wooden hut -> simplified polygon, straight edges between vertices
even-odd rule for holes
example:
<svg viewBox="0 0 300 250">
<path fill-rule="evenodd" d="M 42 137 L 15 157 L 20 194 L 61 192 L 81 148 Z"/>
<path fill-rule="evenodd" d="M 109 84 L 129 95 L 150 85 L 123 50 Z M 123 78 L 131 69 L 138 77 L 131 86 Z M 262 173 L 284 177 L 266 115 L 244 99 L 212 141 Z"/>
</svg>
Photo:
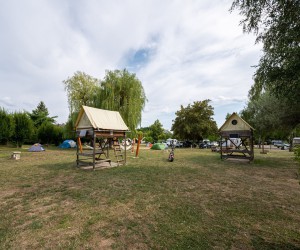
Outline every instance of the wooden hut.
<svg viewBox="0 0 300 250">
<path fill-rule="evenodd" d="M 234 112 L 227 120 L 219 129 L 219 133 L 221 137 L 220 148 L 221 159 L 235 158 L 240 159 L 246 159 L 252 161 L 254 157 L 253 128 L 245 121 Z"/>
<path fill-rule="evenodd" d="M 111 141 L 118 142 L 120 138 L 126 141 L 126 132 L 130 132 L 127 126 L 123 120 L 119 112 L 100 109 L 90 107 L 86 106 L 82 106 L 76 121 L 75 126 L 77 138 L 78 145 L 77 150 L 77 166 L 82 165 L 92 165 L 94 170 L 96 165 L 105 162 L 111 163 L 109 156 L 109 145 L 113 142 Z M 121 163 L 126 164 L 126 142 L 125 145 L 124 155 L 121 151 L 119 143 L 113 143 L 115 155 L 118 165 Z M 86 150 L 82 147 L 81 138 L 85 138 L 86 140 L 90 140 L 91 144 L 91 148 Z"/>
</svg>

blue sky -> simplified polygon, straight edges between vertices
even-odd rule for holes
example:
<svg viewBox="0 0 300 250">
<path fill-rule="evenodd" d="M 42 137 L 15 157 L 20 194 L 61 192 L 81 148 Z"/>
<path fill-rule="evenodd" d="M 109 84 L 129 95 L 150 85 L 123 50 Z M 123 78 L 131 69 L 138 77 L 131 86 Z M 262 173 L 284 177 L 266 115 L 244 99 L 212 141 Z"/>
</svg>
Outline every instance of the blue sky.
<svg viewBox="0 0 300 250">
<path fill-rule="evenodd" d="M 261 45 L 256 45 L 254 36 L 242 33 L 242 28 L 239 24 L 241 17 L 236 13 L 228 13 L 232 1 L 224 0 L 181 1 L 135 0 L 114 1 L 82 0 L 71 1 L 49 0 L 1 1 L 0 17 L 0 30 L 1 34 L 0 45 L 0 106 L 11 112 L 24 110 L 31 111 L 43 100 L 52 116 L 58 116 L 58 123 L 66 122 L 69 113 L 66 93 L 62 81 L 73 75 L 77 71 L 82 71 L 96 78 L 103 79 L 105 71 L 126 68 L 140 79 L 144 87 L 148 101 L 142 116 L 142 126 L 149 126 L 158 118 L 166 129 L 170 129 L 175 116 L 175 112 L 180 109 L 180 105 L 186 106 L 195 101 L 210 99 L 215 111 L 214 119 L 221 127 L 227 113 L 238 112 L 246 105 L 248 92 L 253 82 L 252 77 L 255 69 L 251 66 L 257 65 L 261 52 Z"/>
</svg>

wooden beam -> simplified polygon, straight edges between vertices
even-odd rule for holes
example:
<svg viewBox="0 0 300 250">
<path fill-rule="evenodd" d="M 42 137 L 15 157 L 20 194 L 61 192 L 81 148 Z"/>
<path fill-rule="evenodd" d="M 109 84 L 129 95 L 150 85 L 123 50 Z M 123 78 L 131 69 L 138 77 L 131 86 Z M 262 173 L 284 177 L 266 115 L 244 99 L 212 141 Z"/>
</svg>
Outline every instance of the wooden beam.
<svg viewBox="0 0 300 250">
<path fill-rule="evenodd" d="M 96 148 L 96 135 L 94 132 L 93 137 L 93 170 L 95 170 L 95 162 Z"/>
</svg>

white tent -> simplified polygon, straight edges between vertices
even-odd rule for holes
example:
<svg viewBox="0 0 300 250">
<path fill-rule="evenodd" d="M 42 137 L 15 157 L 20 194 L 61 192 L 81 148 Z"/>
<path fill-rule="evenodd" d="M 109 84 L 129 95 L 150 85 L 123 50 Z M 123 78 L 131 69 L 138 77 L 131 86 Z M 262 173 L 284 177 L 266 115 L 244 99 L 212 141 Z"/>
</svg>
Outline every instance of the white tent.
<svg viewBox="0 0 300 250">
<path fill-rule="evenodd" d="M 129 130 L 127 126 L 123 120 L 119 112 L 100 109 L 90 107 L 86 106 L 82 106 L 82 108 L 79 113 L 75 126 L 77 130 L 83 129 L 87 129 L 104 130 L 126 131 L 130 131 Z"/>
</svg>

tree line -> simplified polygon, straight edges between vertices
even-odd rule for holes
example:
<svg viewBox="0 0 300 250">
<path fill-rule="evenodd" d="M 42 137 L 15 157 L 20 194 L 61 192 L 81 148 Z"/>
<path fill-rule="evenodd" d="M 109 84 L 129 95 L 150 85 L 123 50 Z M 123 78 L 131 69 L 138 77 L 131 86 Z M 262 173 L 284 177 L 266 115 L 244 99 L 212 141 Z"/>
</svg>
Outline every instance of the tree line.
<svg viewBox="0 0 300 250">
<path fill-rule="evenodd" d="M 216 138 L 217 132 L 217 127 L 216 123 L 212 118 L 214 112 L 209 100 L 199 101 L 190 104 L 186 107 L 181 106 L 180 110 L 176 112 L 176 118 L 173 122 L 172 129 L 174 134 L 164 128 L 158 119 L 148 127 L 137 129 L 141 121 L 142 111 L 147 100 L 142 84 L 138 78 L 133 74 L 125 70 L 106 71 L 106 75 L 103 80 L 99 80 L 83 72 L 77 72 L 71 77 L 63 81 L 68 98 L 69 108 L 69 117 L 66 124 L 61 125 L 55 124 L 55 117 L 50 117 L 48 110 L 43 101 L 38 104 L 37 108 L 28 113 L 27 111 L 10 113 L 0 107 L 0 143 L 5 144 L 12 143 L 19 147 L 26 143 L 32 143 L 53 144 L 58 145 L 65 139 L 75 139 L 75 135 L 74 128 L 77 117 L 82 105 L 110 110 L 119 111 L 126 124 L 131 129 L 128 137 L 133 138 L 142 133 L 146 141 L 152 143 L 160 141 L 164 141 L 169 138 L 175 138 L 183 140 L 199 141 L 212 135 Z"/>
<path fill-rule="evenodd" d="M 83 72 L 77 71 L 74 75 L 63 82 L 68 96 L 69 110 L 70 114 L 67 126 L 73 129 L 79 111 L 82 105 L 86 105 L 92 107 L 110 110 L 119 111 L 121 115 L 131 132 L 128 136 L 132 138 L 136 136 L 138 132 L 142 132 L 147 142 L 156 142 L 165 140 L 171 137 L 186 140 L 198 141 L 213 135 L 215 139 L 217 132 L 217 126 L 212 117 L 214 114 L 213 107 L 209 104 L 210 100 L 198 101 L 185 107 L 181 106 L 181 109 L 176 114 L 176 118 L 173 122 L 172 128 L 174 135 L 169 131 L 165 130 L 158 119 L 150 126 L 145 128 L 137 129 L 141 122 L 143 109 L 147 100 L 141 81 L 133 74 L 124 69 L 111 71 L 107 70 L 103 80 L 97 79 Z"/>
<path fill-rule="evenodd" d="M 53 144 L 58 145 L 63 139 L 66 134 L 63 126 L 57 125 L 55 123 L 55 117 L 49 117 L 49 113 L 47 108 L 42 100 L 38 105 L 36 109 L 32 110 L 32 112 L 26 112 L 28 111 L 9 113 L 4 108 L 0 108 L 0 143 L 6 145 L 10 143 L 20 147 L 25 143 L 30 143 L 30 144 L 38 142 L 45 144 Z"/>
<path fill-rule="evenodd" d="M 196 101 L 192 104 L 189 104 L 185 107 L 181 105 L 180 109 L 175 113 L 176 117 L 173 121 L 171 131 L 165 130 L 159 120 L 156 120 L 153 124 L 148 127 L 137 129 L 143 133 L 145 141 L 150 142 L 157 142 L 164 141 L 169 138 L 175 138 L 184 141 L 188 141 L 192 143 L 196 143 L 203 140 L 207 138 L 211 140 L 218 140 L 218 130 L 217 125 L 213 118 L 214 112 L 214 108 L 209 104 L 210 100 L 206 100 L 202 101 Z"/>
</svg>

